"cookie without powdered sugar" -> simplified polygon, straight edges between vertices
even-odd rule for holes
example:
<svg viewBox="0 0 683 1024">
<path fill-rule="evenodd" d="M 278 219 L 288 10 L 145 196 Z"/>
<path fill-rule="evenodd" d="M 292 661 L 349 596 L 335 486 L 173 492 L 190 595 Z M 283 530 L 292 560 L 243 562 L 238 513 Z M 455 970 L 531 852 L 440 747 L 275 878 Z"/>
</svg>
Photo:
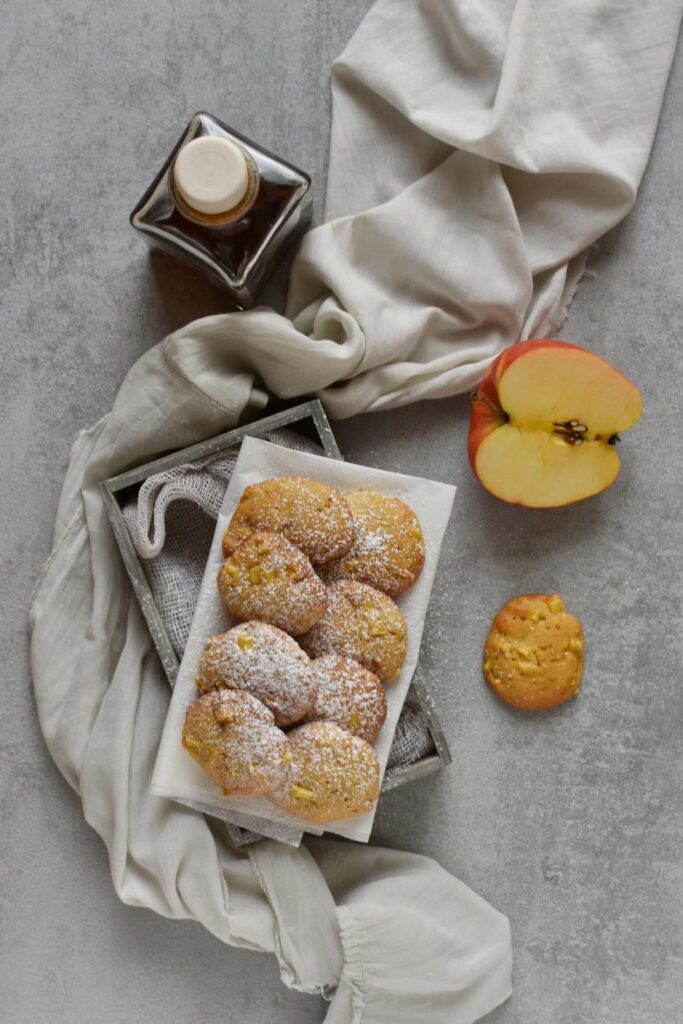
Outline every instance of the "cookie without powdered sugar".
<svg viewBox="0 0 683 1024">
<path fill-rule="evenodd" d="M 520 595 L 507 603 L 495 616 L 485 645 L 483 670 L 486 681 L 498 696 L 515 707 L 530 711 L 546 710 L 568 700 L 579 692 L 583 672 L 584 654 L 584 639 L 582 626 L 578 619 L 567 612 L 559 595 Z"/>
<path fill-rule="evenodd" d="M 275 626 L 295 637 L 306 632 L 324 615 L 327 604 L 326 588 L 314 571 L 310 561 L 301 551 L 282 536 L 265 532 L 260 532 L 249 535 L 225 562 L 218 574 L 218 589 L 228 611 L 237 621 L 258 620 Z"/>
<path fill-rule="evenodd" d="M 349 505 L 341 493 L 329 485 L 303 477 L 281 477 L 254 484 L 245 489 L 223 538 L 223 551 L 227 558 L 245 538 L 255 532 L 268 532 L 282 535 L 301 550 L 316 565 L 339 557 L 350 549 L 354 536 L 354 523 Z"/>
<path fill-rule="evenodd" d="M 236 626 L 229 631 L 210 637 L 201 656 L 196 683 L 201 692 L 224 688 L 247 691 L 265 704 L 274 715 L 276 725 L 284 728 L 304 719 L 313 707 L 315 688 L 310 659 L 296 642 L 282 630 L 262 622 L 251 621 Z"/>
</svg>

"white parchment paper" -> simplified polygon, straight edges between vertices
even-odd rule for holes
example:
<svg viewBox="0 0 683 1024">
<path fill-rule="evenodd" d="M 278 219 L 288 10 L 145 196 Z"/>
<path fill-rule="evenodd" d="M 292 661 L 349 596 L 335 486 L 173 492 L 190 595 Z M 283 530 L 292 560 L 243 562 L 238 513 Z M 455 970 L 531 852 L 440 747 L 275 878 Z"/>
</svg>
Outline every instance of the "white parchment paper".
<svg viewBox="0 0 683 1024">
<path fill-rule="evenodd" d="M 246 437 L 223 501 L 186 649 L 179 671 L 156 762 L 151 789 L 155 794 L 201 805 L 210 813 L 227 820 L 234 811 L 246 824 L 253 816 L 255 829 L 265 821 L 318 835 L 325 830 L 365 843 L 369 838 L 376 808 L 364 815 L 329 825 L 323 830 L 283 812 L 266 799 L 226 797 L 183 748 L 180 741 L 186 708 L 197 696 L 195 679 L 202 650 L 209 637 L 234 625 L 219 598 L 216 577 L 223 562 L 222 536 L 246 486 L 263 480 L 284 475 L 304 475 L 330 484 L 343 491 L 369 487 L 405 501 L 420 519 L 425 541 L 425 566 L 416 584 L 397 600 L 408 626 L 407 658 L 398 680 L 386 688 L 388 708 L 386 721 L 375 747 L 383 777 L 396 725 L 417 663 L 422 634 L 441 545 L 454 500 L 455 486 L 289 450 L 252 437 Z"/>
</svg>

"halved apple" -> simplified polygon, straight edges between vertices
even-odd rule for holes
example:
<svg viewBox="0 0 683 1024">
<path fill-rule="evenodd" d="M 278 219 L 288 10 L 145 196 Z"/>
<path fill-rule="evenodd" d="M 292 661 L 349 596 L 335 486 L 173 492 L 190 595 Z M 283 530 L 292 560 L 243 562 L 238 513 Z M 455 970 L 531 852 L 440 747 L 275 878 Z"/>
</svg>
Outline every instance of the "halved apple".
<svg viewBox="0 0 683 1024">
<path fill-rule="evenodd" d="M 637 388 L 601 357 L 576 345 L 553 339 L 523 341 L 504 351 L 490 367 L 472 402 L 468 447 L 470 461 L 475 474 L 486 489 L 506 502 L 537 508 L 561 506 L 587 498 L 609 487 L 619 473 L 620 461 L 614 447 L 620 433 L 637 423 L 642 411 L 642 398 Z"/>
</svg>

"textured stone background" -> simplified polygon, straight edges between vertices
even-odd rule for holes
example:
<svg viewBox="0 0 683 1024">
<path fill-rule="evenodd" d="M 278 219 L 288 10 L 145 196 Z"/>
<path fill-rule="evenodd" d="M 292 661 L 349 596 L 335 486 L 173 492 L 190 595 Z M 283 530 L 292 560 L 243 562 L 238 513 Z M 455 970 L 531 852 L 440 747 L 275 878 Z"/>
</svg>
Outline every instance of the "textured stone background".
<svg viewBox="0 0 683 1024">
<path fill-rule="evenodd" d="M 545 514 L 505 508 L 487 496 L 470 476 L 465 459 L 467 401 L 455 399 L 338 425 L 340 444 L 351 459 L 455 482 L 460 487 L 425 637 L 425 656 L 455 755 L 452 770 L 384 799 L 375 839 L 431 854 L 511 917 L 516 960 L 514 997 L 488 1018 L 494 1024 L 674 1024 L 681 1019 L 683 936 L 681 847 L 683 843 L 681 633 L 681 277 L 683 225 L 681 186 L 683 66 L 678 61 L 649 169 L 635 213 L 599 245 L 563 333 L 611 359 L 642 386 L 645 420 L 620 446 L 625 466 L 613 490 L 581 506 Z M 107 411 L 124 374 L 137 357 L 173 327 L 224 308 L 221 296 L 181 270 L 154 264 L 126 217 L 191 113 L 203 106 L 312 171 L 321 207 L 329 129 L 328 68 L 369 6 L 368 0 L 213 0 L 100 3 L 84 0 L 17 0 L 4 8 L 0 37 L 3 113 L 0 159 L 3 234 L 0 507 L 2 511 L 2 806 L 0 853 L 2 879 L 0 1021 L 6 1024 L 302 1023 L 322 1020 L 324 1003 L 282 989 L 273 959 L 225 948 L 199 927 L 119 905 L 111 886 L 105 849 L 81 817 L 79 801 L 52 767 L 38 730 L 27 665 L 26 614 L 32 585 L 49 550 L 55 509 L 72 437 Z M 556 588 L 585 623 L 589 646 L 585 687 L 578 701 L 536 719 L 512 712 L 492 697 L 479 677 L 479 657 L 489 618 L 509 595 Z"/>
</svg>

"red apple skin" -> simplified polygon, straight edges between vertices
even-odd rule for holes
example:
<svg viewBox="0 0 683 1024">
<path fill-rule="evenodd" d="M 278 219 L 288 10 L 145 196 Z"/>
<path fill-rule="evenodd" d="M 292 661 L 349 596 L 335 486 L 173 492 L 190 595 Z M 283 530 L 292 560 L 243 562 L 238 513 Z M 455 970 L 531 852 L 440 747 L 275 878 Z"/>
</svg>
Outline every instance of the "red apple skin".
<svg viewBox="0 0 683 1024">
<path fill-rule="evenodd" d="M 468 439 L 468 453 L 470 464 L 476 476 L 475 463 L 476 453 L 481 443 L 493 430 L 507 422 L 508 417 L 499 405 L 498 386 L 503 375 L 516 359 L 530 351 L 545 347 L 552 348 L 574 349 L 590 356 L 595 354 L 580 346 L 558 339 L 532 339 L 517 343 L 506 349 L 495 359 L 475 393 L 477 397 L 472 400 L 470 425 Z M 620 372 L 612 367 L 615 373 Z"/>
<path fill-rule="evenodd" d="M 468 454 L 471 467 L 476 476 L 475 461 L 476 453 L 481 443 L 491 432 L 504 424 L 507 417 L 498 404 L 498 394 L 496 385 L 489 372 L 475 393 L 472 399 L 471 412 L 468 440 Z M 500 356 L 490 369 L 496 368 Z"/>
</svg>

